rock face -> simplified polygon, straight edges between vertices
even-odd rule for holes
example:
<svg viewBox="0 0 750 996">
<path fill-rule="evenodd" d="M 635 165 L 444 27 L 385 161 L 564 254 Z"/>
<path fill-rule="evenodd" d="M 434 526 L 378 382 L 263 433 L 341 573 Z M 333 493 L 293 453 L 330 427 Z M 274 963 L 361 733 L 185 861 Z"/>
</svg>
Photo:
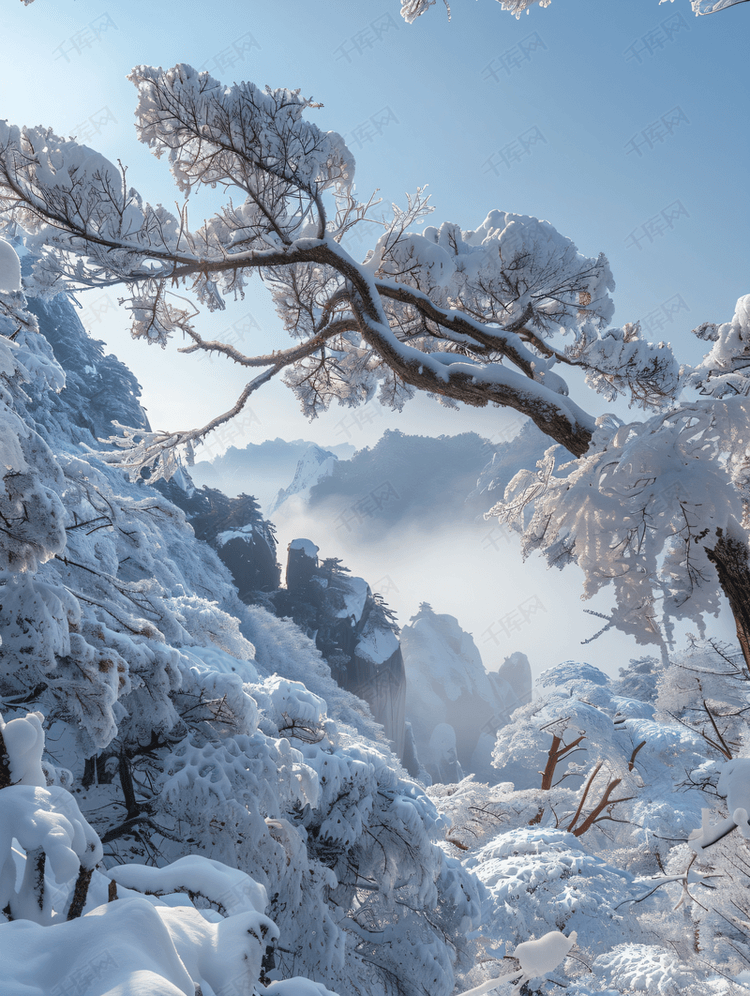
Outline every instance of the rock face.
<svg viewBox="0 0 750 996">
<path fill-rule="evenodd" d="M 195 489 L 186 473 L 174 477 L 168 482 L 160 481 L 155 485 L 166 497 L 185 512 L 198 538 L 213 547 L 231 572 L 240 597 L 248 605 L 263 600 L 262 596 L 278 589 L 280 582 L 280 568 L 276 559 L 276 543 L 272 525 L 261 517 L 258 505 L 254 498 L 245 494 L 232 499 L 213 488 Z"/>
<path fill-rule="evenodd" d="M 518 697 L 520 705 L 524 705 L 531 700 L 532 690 L 532 678 L 530 665 L 527 656 L 520 652 L 515 652 L 507 657 L 496 673 L 488 672 L 491 682 L 499 678 L 510 686 Z M 510 717 L 506 715 L 506 722 Z"/>
<path fill-rule="evenodd" d="M 201 449 L 197 451 L 196 462 L 191 469 L 191 476 L 198 487 L 206 486 L 216 488 L 230 496 L 235 496 L 244 491 L 255 496 L 264 515 L 270 515 L 270 510 L 280 491 L 287 491 L 300 462 L 313 444 L 308 440 L 301 439 L 288 441 L 278 438 L 257 443 L 247 443 L 241 450 L 231 445 L 227 451 L 208 462 L 202 458 Z M 327 451 L 340 459 L 347 459 L 356 451 L 352 443 L 337 443 L 327 447 Z"/>
<path fill-rule="evenodd" d="M 270 598 L 277 615 L 289 617 L 315 640 L 317 646 L 330 665 L 332 674 L 339 685 L 368 702 L 375 718 L 384 728 L 400 757 L 404 757 L 405 735 L 404 716 L 406 684 L 403 660 L 395 625 L 391 620 L 389 610 L 375 597 L 364 579 L 350 576 L 336 559 L 318 561 L 318 547 L 308 539 L 296 539 L 289 546 L 285 586 Z"/>
<path fill-rule="evenodd" d="M 491 766 L 491 755 L 497 730 L 507 722 L 512 712 L 531 698 L 531 675 L 529 663 L 524 654 L 516 653 L 506 660 L 498 673 L 487 672 L 472 637 L 463 631 L 453 616 L 435 613 L 429 605 L 423 603 L 419 612 L 401 632 L 401 645 L 407 677 L 406 716 L 412 725 L 418 756 L 434 781 L 456 780 L 472 771 L 483 781 L 496 781 L 496 774 Z"/>
</svg>

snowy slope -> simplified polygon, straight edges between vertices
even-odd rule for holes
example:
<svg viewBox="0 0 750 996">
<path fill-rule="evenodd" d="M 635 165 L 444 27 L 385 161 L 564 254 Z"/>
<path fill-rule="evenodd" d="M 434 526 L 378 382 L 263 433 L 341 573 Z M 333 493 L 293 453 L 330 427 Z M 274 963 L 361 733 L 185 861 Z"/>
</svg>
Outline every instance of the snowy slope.
<svg viewBox="0 0 750 996">
<path fill-rule="evenodd" d="M 465 924 L 478 921 L 477 883 L 435 845 L 441 819 L 421 789 L 408 779 L 359 700 L 337 686 L 314 644 L 292 623 L 241 603 L 226 567 L 187 523 L 185 514 L 156 490 L 127 481 L 113 465 L 102 461 L 94 432 L 110 410 L 96 411 L 90 427 L 77 425 L 78 401 L 61 391 L 66 379 L 46 340 L 34 330 L 14 332 L 16 323 L 0 314 L 0 349 L 3 476 L 0 511 L 11 528 L 0 532 L 0 710 L 14 734 L 0 751 L 0 993 L 100 995 L 116 988 L 124 996 L 143 993 L 251 996 L 259 985 L 284 996 L 296 975 L 320 981 L 343 996 L 355 996 L 352 980 L 367 976 L 372 994 L 384 994 L 388 978 L 399 977 L 413 990 L 425 979 L 432 992 L 449 996 Z M 186 873 L 150 887 L 146 867 L 115 887 L 120 871 L 145 862 L 166 872 L 186 857 L 193 862 Z M 359 936 L 372 921 L 385 927 L 397 917 L 404 931 L 386 951 Z M 134 395 L 125 377 L 111 384 L 112 406 L 127 407 Z M 43 327 L 49 315 L 70 319 L 72 307 L 58 298 L 56 309 L 39 311 Z M 237 910 L 243 893 L 267 898 L 260 908 Z M 358 879 L 382 883 L 363 906 Z M 220 865 L 220 874 L 203 875 L 196 855 Z M 305 979 L 292 983 L 294 992 L 321 992 Z M 32 960 L 22 952 L 41 947 L 48 954 Z M 22 300 L 0 298 L 21 315 Z M 41 755 L 46 729 L 53 754 Z M 111 960 L 98 955 L 109 941 Z M 244 877 L 232 885 L 232 869 Z"/>
</svg>

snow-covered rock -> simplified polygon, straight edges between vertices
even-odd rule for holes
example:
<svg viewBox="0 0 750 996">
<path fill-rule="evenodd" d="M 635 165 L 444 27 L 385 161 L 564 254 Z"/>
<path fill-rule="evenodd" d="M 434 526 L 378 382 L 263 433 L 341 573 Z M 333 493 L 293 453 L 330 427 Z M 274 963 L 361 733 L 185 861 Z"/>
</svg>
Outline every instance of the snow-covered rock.
<svg viewBox="0 0 750 996">
<path fill-rule="evenodd" d="M 269 508 L 269 515 L 279 513 L 284 505 L 294 499 L 301 503 L 305 503 L 309 498 L 311 489 L 322 480 L 331 474 L 338 460 L 335 454 L 314 444 L 310 445 L 298 462 L 293 479 L 287 488 L 280 490 Z"/>
<path fill-rule="evenodd" d="M 376 599 L 365 579 L 352 576 L 334 560 L 319 562 L 317 545 L 305 538 L 296 538 L 289 546 L 285 588 L 274 594 L 270 600 L 279 615 L 289 616 L 309 634 L 331 666 L 332 673 L 339 685 L 368 702 L 375 719 L 382 724 L 398 755 L 403 758 L 405 739 L 404 715 L 405 685 L 403 661 L 395 624 L 390 620 L 387 609 Z"/>
<path fill-rule="evenodd" d="M 487 673 L 479 652 L 470 634 L 463 631 L 453 616 L 436 613 L 424 602 L 418 613 L 401 632 L 401 643 L 407 677 L 406 716 L 412 724 L 419 757 L 435 779 L 442 779 L 440 771 L 446 770 L 442 752 L 438 758 L 431 745 L 437 725 L 448 724 L 454 729 L 454 746 L 460 766 L 465 773 L 474 772 L 483 780 L 494 780 L 491 758 L 497 730 L 507 722 L 512 712 L 530 698 L 531 678 L 528 660 L 519 652 L 506 660 L 499 673 Z"/>
</svg>

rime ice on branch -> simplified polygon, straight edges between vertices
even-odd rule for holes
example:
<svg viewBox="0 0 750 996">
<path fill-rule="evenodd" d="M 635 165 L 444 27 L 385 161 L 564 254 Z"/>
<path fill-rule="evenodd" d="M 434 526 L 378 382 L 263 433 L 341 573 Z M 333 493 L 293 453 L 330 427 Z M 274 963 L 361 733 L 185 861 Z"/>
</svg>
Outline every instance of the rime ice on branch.
<svg viewBox="0 0 750 996">
<path fill-rule="evenodd" d="M 174 472 L 176 451 L 183 447 L 191 460 L 194 445 L 241 410 L 251 394 L 281 372 L 308 416 L 337 401 L 352 407 L 374 396 L 398 410 L 419 389 L 448 404 L 502 405 L 530 418 L 553 444 L 538 471 L 520 474 L 496 512 L 525 526 L 524 549 L 540 549 L 553 564 L 575 561 L 585 570 L 587 597 L 611 582 L 619 604 L 606 621 L 648 642 L 670 641 L 672 619 L 718 612 L 720 587 L 730 601 L 744 654 L 750 660 L 750 577 L 744 507 L 749 488 L 744 460 L 749 414 L 744 393 L 748 308 L 742 298 L 733 322 L 717 331 L 714 350 L 695 370 L 679 367 L 668 345 L 644 341 L 638 323 L 609 328 L 614 282 L 605 256 L 587 257 L 547 222 L 494 210 L 475 231 L 448 224 L 415 231 L 431 209 L 422 190 L 393 212 L 374 248 L 358 263 L 343 247 L 347 232 L 366 218 L 373 202 L 356 200 L 353 157 L 337 132 L 324 133 L 305 118 L 317 105 L 294 91 L 238 84 L 228 87 L 184 64 L 165 70 L 139 66 L 129 76 L 138 89 L 138 136 L 159 156 L 166 155 L 176 184 L 185 196 L 207 184 L 227 192 L 225 207 L 192 230 L 186 201 L 176 216 L 148 204 L 127 183 L 126 173 L 98 154 L 45 128 L 22 129 L 0 123 L 0 209 L 28 232 L 28 245 L 39 257 L 27 289 L 39 294 L 123 285 L 134 336 L 163 345 L 177 331 L 192 340 L 184 351 L 218 353 L 247 368 L 249 379 L 233 407 L 203 427 L 165 434 L 122 429 L 110 458 L 135 478 L 148 466 L 153 479 Z M 286 330 L 298 342 L 265 355 L 244 355 L 232 344 L 204 340 L 193 323 L 201 308 L 222 309 L 227 295 L 242 296 L 253 272 L 268 286 Z M 622 395 L 654 415 L 626 426 L 611 417 L 597 420 L 571 399 L 561 369 L 580 368 L 590 388 L 611 401 Z M 685 401 L 680 391 L 689 384 L 704 396 Z M 712 337 L 714 327 L 704 323 L 697 334 Z"/>
<path fill-rule="evenodd" d="M 365 263 L 357 263 L 341 246 L 348 231 L 366 218 L 373 201 L 360 203 L 354 194 L 354 160 L 338 133 L 323 133 L 303 116 L 317 105 L 286 89 L 262 90 L 247 82 L 226 88 L 206 74 L 181 64 L 169 70 L 137 67 L 130 77 L 139 90 L 138 135 L 159 156 L 166 154 L 177 185 L 186 196 L 205 183 L 227 190 L 227 205 L 193 232 L 185 203 L 178 216 L 148 204 L 127 183 L 125 171 L 89 149 L 46 129 L 0 126 L 0 206 L 29 233 L 29 248 L 41 254 L 28 289 L 35 293 L 125 285 L 133 335 L 162 345 L 178 330 L 193 340 L 186 351 L 217 351 L 254 374 L 231 410 L 200 429 L 143 439 L 127 463 L 134 473 L 153 462 L 159 449 L 191 445 L 241 409 L 251 393 L 282 370 L 308 416 L 337 400 L 352 405 L 369 399 L 380 385 L 380 399 L 398 409 L 416 389 L 479 406 L 494 402 L 516 408 L 575 453 L 585 450 L 594 422 L 569 399 L 564 380 L 551 368 L 560 362 L 590 366 L 585 356 L 612 313 L 612 278 L 605 257 L 587 258 L 545 221 L 494 211 L 475 232 L 447 224 L 419 235 L 409 230 L 431 210 L 422 190 L 397 209 Z M 231 345 L 205 341 L 193 325 L 199 308 L 222 309 L 226 295 L 241 296 L 253 271 L 269 286 L 286 328 L 300 343 L 267 355 L 246 356 Z M 572 333 L 577 343 L 585 319 L 585 339 L 574 358 L 549 343 L 560 327 Z M 181 286 L 193 294 L 190 306 L 176 288 Z"/>
</svg>

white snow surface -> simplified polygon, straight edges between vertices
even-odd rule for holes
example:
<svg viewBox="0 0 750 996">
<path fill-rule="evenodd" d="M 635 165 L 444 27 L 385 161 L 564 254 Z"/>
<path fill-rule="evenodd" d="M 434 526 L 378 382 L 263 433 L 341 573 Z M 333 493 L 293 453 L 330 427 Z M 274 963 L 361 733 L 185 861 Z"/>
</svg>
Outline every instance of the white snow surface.
<svg viewBox="0 0 750 996">
<path fill-rule="evenodd" d="M 312 542 L 311 540 L 303 538 L 295 538 L 289 545 L 289 550 L 302 550 L 307 557 L 313 560 L 317 560 L 317 555 L 319 551 L 319 547 Z"/>
<path fill-rule="evenodd" d="M 384 663 L 399 649 L 399 641 L 394 632 L 383 628 L 366 626 L 356 646 L 355 650 L 358 655 L 376 665 Z"/>
<path fill-rule="evenodd" d="M 252 661 L 247 660 L 243 661 L 216 646 L 191 646 L 181 650 L 182 655 L 203 671 L 221 674 L 237 674 L 245 682 L 255 682 L 259 680 L 258 672 Z"/>
<path fill-rule="evenodd" d="M 256 912 L 240 913 L 218 923 L 209 923 L 197 910 L 187 907 L 156 906 L 145 897 L 124 899 L 98 907 L 80 919 L 44 928 L 23 919 L 5 925 L 0 933 L 0 964 L 5 978 L 15 980 L 3 986 L 3 996 L 49 996 L 57 993 L 74 996 L 195 996 L 196 987 L 202 985 L 204 996 L 254 996 L 266 939 L 278 935 L 272 921 Z"/>
<path fill-rule="evenodd" d="M 530 979 L 545 975 L 551 972 L 561 964 L 577 940 L 577 935 L 574 930 L 567 937 L 559 931 L 550 931 L 540 938 L 523 942 L 515 948 L 514 955 L 519 961 L 525 976 Z"/>
<path fill-rule="evenodd" d="M 0 292 L 5 293 L 21 291 L 21 270 L 19 258 L 12 245 L 3 239 L 0 239 Z"/>
<path fill-rule="evenodd" d="M 238 528 L 222 531 L 216 537 L 216 542 L 219 547 L 223 546 L 230 541 L 234 539 L 240 539 L 244 541 L 250 540 L 252 541 L 255 528 L 251 522 Z"/>
<path fill-rule="evenodd" d="M 40 712 L 32 712 L 23 717 L 16 718 L 7 723 L 0 716 L 0 729 L 10 763 L 10 775 L 13 784 L 31 785 L 44 788 L 47 784 L 41 764 L 45 738 L 42 724 L 44 717 Z"/>
<path fill-rule="evenodd" d="M 221 904 L 229 914 L 251 911 L 264 915 L 269 904 L 266 888 L 243 872 L 201 855 L 188 855 L 162 868 L 132 863 L 115 867 L 108 873 L 111 879 L 121 885 L 145 894 L 161 895 L 181 891 L 201 894 L 205 897 Z"/>
<path fill-rule="evenodd" d="M 337 587 L 344 601 L 344 605 L 335 612 L 336 618 L 350 618 L 357 622 L 361 619 L 370 587 L 364 579 L 357 577 L 346 577 L 341 579 Z"/>
</svg>

